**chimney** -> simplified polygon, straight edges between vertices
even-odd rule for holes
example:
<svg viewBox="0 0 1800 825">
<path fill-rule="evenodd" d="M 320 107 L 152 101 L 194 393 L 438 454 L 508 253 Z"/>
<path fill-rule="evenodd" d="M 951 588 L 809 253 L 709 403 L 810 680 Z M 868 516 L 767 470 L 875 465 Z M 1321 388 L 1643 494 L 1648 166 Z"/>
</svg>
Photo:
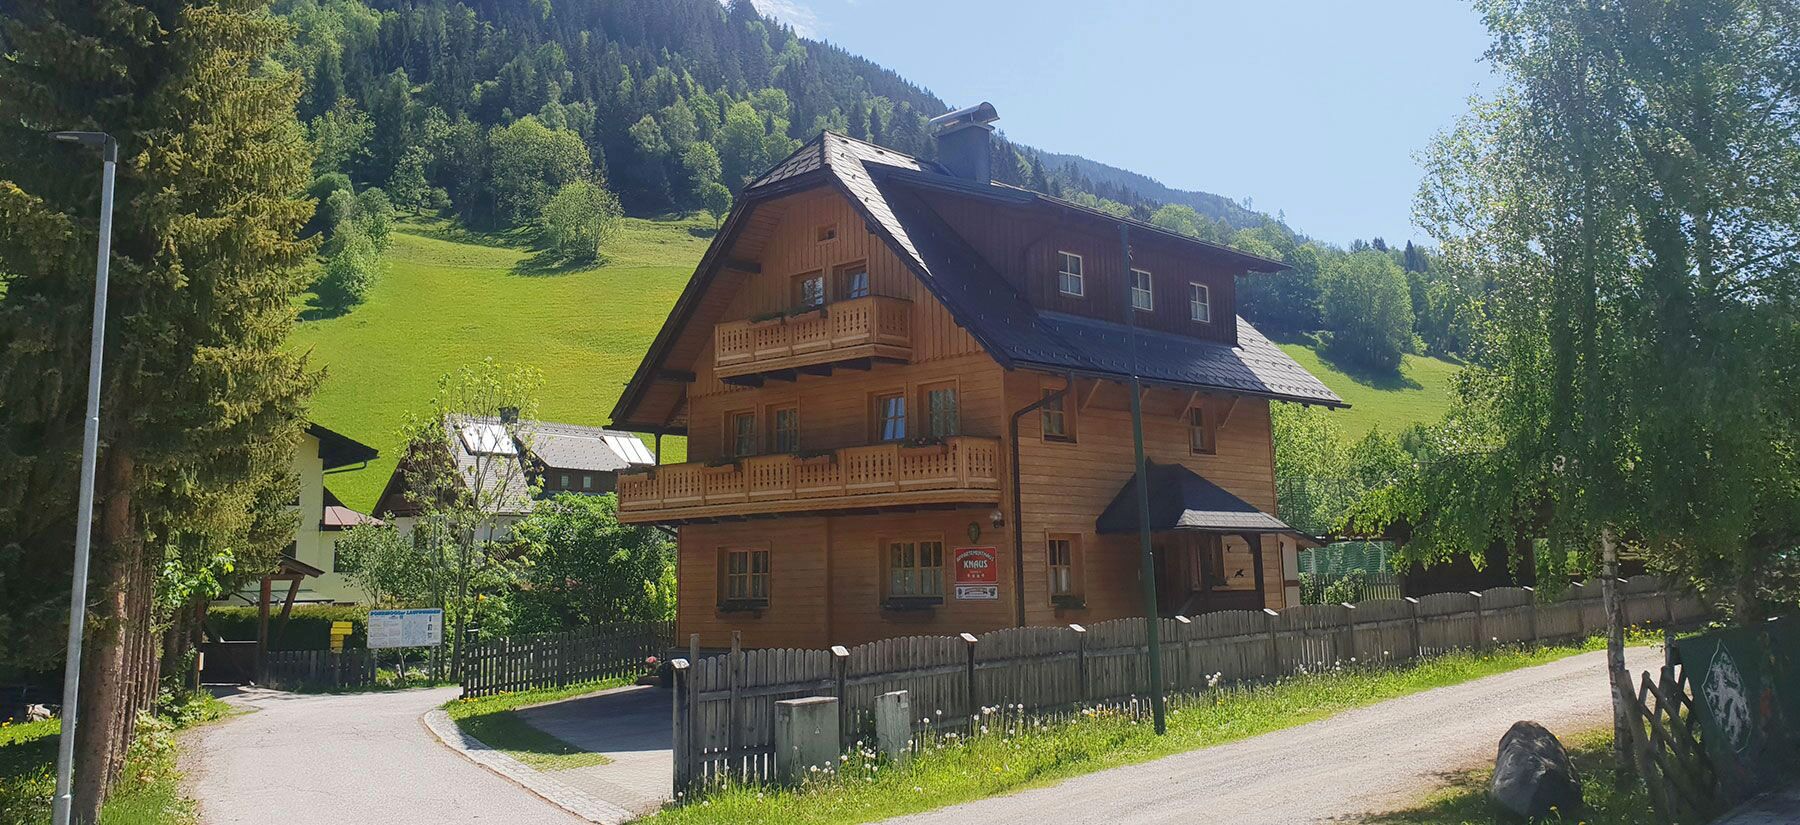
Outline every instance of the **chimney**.
<svg viewBox="0 0 1800 825">
<path fill-rule="evenodd" d="M 954 176 L 982 185 L 992 183 L 990 137 L 993 128 L 990 124 L 999 118 L 995 108 L 987 101 L 977 105 L 953 111 L 932 119 L 929 123 L 937 142 L 939 162 Z"/>
</svg>

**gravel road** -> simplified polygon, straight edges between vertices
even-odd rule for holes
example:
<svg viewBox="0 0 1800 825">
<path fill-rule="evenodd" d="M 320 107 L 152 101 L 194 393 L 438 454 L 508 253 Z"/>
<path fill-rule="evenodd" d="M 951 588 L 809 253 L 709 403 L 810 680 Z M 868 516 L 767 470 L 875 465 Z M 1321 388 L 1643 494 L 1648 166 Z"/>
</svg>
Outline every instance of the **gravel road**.
<svg viewBox="0 0 1800 825">
<path fill-rule="evenodd" d="M 977 822 L 987 825 L 1042 825 L 1049 822 L 1103 822 L 1112 825 L 1213 822 L 1249 825 L 1356 821 L 1366 815 L 1407 807 L 1440 786 L 1448 773 L 1491 762 L 1501 735 L 1516 721 L 1533 718 L 1561 736 L 1607 726 L 1611 704 L 1604 674 L 1604 652 L 1593 652 L 1546 664 L 1389 701 L 1297 727 L 1225 745 L 1073 778 L 1056 785 L 891 820 L 889 825 L 932 825 Z M 1627 665 L 1635 673 L 1661 666 L 1660 648 L 1629 649 Z"/>
<path fill-rule="evenodd" d="M 438 689 L 312 697 L 255 689 L 226 700 L 255 712 L 201 729 L 184 748 L 188 790 L 199 802 L 203 825 L 249 824 L 320 825 L 375 822 L 384 825 L 447 825 L 453 823 L 491 823 L 509 825 L 576 825 L 582 821 L 443 746 L 421 723 L 422 714 L 459 694 L 458 687 Z"/>
</svg>

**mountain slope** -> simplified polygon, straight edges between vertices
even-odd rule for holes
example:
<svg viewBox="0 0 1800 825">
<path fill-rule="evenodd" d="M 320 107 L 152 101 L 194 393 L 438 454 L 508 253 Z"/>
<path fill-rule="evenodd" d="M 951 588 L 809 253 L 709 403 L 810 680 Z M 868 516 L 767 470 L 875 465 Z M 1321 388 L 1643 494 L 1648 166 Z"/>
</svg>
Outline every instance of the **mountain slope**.
<svg viewBox="0 0 1800 825">
<path fill-rule="evenodd" d="M 1044 164 L 1052 169 L 1071 168 L 1079 175 L 1093 182 L 1133 192 L 1146 201 L 1187 205 L 1209 219 L 1224 222 L 1239 229 L 1258 225 L 1269 217 L 1245 208 L 1229 198 L 1203 191 L 1173 189 L 1148 176 L 1079 156 L 1031 149 L 1036 151 Z"/>
</svg>

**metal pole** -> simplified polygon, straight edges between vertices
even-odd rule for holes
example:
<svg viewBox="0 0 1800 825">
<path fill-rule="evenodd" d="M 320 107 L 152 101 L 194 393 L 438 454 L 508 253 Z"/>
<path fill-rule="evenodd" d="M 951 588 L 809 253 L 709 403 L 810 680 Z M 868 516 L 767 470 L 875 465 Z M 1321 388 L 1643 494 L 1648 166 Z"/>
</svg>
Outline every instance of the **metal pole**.
<svg viewBox="0 0 1800 825">
<path fill-rule="evenodd" d="M 79 684 L 87 591 L 97 455 L 103 357 L 117 144 L 111 137 L 102 135 L 103 169 L 97 267 L 79 497 L 75 541 L 75 550 L 57 765 L 56 792 L 53 802 L 54 825 L 70 825 L 72 812 L 72 785 L 75 735 L 78 719 Z M 72 141 L 60 133 L 55 139 Z"/>
<path fill-rule="evenodd" d="M 1157 593 L 1151 537 L 1142 412 L 1135 315 L 1136 310 L 1132 302 L 1133 284 L 1128 224 L 1120 223 L 1120 236 L 1126 298 L 1124 307 L 1129 331 L 1128 342 L 1131 353 L 1130 408 L 1132 421 L 1139 534 L 1140 577 L 1143 588 L 1150 689 L 1154 728 L 1158 736 L 1166 733 L 1166 711 L 1162 677 L 1162 653 L 1160 645 L 1160 614 L 1157 604 Z"/>
</svg>

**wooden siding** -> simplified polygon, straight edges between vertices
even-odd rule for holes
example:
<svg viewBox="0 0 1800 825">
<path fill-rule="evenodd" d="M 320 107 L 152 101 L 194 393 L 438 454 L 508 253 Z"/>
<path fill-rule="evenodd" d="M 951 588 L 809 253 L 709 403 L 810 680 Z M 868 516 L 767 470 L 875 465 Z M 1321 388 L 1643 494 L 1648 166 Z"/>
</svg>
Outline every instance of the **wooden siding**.
<svg viewBox="0 0 1800 825">
<path fill-rule="evenodd" d="M 1117 230 L 1034 208 L 998 206 L 989 202 L 935 193 L 924 198 L 998 272 L 1036 307 L 1123 323 L 1127 295 Z M 1138 323 L 1147 328 L 1236 344 L 1236 276 L 1240 270 L 1201 257 L 1173 242 L 1146 231 L 1133 232 L 1132 267 L 1152 273 L 1154 311 L 1138 313 Z M 1083 297 L 1064 296 L 1057 287 L 1061 250 L 1083 256 L 1085 285 Z M 1201 282 L 1210 287 L 1212 323 L 1198 323 L 1189 319 L 1188 283 Z"/>
</svg>

